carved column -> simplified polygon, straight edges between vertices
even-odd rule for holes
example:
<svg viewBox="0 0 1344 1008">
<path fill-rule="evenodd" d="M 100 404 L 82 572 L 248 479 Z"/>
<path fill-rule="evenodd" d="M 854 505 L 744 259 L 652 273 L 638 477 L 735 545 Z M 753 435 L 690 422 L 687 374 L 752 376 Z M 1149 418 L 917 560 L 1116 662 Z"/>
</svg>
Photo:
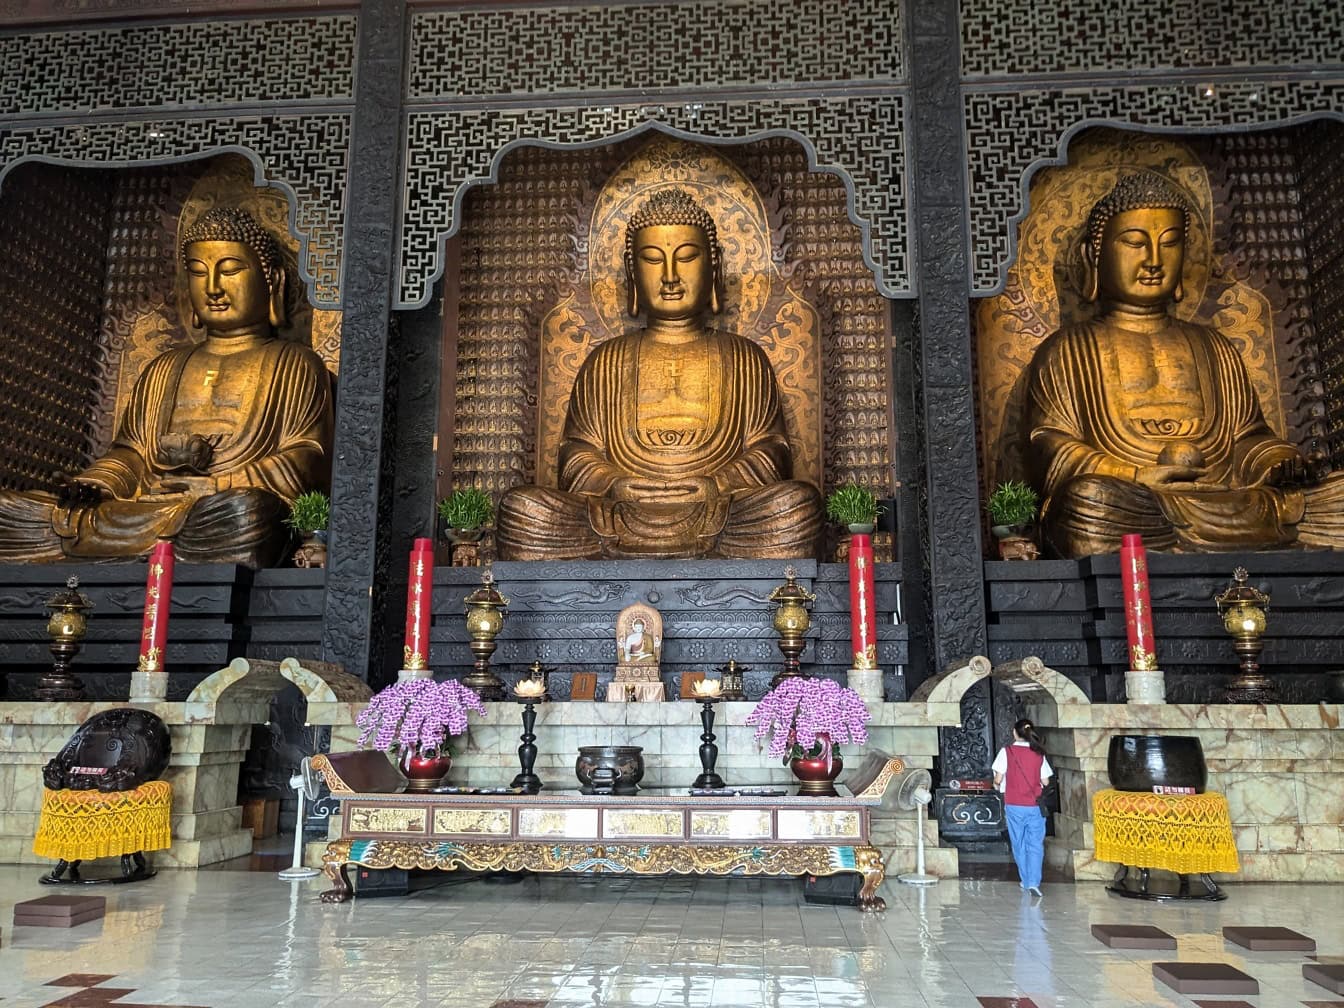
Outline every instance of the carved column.
<svg viewBox="0 0 1344 1008">
<path fill-rule="evenodd" d="M 386 445 L 385 413 L 396 405 L 385 396 L 392 284 L 395 275 L 399 169 L 401 80 L 406 38 L 404 0 L 362 0 L 359 10 L 358 81 L 350 163 L 350 185 L 346 212 L 341 375 L 338 391 L 334 455 L 330 549 L 326 580 L 323 638 L 323 659 L 341 663 L 348 672 L 366 679 L 380 656 L 371 654 L 371 642 L 381 634 L 382 593 L 389 590 L 388 567 L 390 485 L 384 489 L 392 449 Z"/>
<path fill-rule="evenodd" d="M 928 619 L 934 669 L 946 668 L 953 660 L 985 653 L 986 642 L 978 464 L 970 332 L 961 93 L 959 85 L 960 51 L 957 0 L 924 0 L 906 6 L 912 19 L 912 111 L 916 237 L 919 263 L 919 348 L 915 359 L 922 389 L 926 540 L 923 558 L 928 582 Z M 957 763 L 960 773 L 989 771 L 988 688 L 983 682 L 969 691 L 963 702 L 975 716 L 975 737 L 948 738 L 954 730 L 942 730 L 942 764 Z"/>
</svg>

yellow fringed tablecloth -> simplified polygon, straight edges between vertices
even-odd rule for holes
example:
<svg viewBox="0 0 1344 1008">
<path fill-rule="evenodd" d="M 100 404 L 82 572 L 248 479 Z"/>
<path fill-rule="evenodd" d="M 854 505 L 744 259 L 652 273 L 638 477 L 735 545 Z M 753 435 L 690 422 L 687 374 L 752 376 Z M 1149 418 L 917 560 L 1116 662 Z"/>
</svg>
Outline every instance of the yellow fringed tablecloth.
<svg viewBox="0 0 1344 1008">
<path fill-rule="evenodd" d="M 1227 802 L 1222 794 L 1211 792 L 1194 795 L 1162 795 L 1143 792 L 1127 792 L 1105 789 L 1093 795 L 1093 817 L 1096 859 L 1139 868 L 1155 868 L 1183 874 L 1200 873 L 1237 873 L 1239 866 Z"/>
<path fill-rule="evenodd" d="M 45 790 L 38 829 L 33 845 L 33 852 L 40 857 L 69 861 L 84 860 L 165 849 L 171 846 L 171 815 L 172 789 L 168 781 L 150 781 L 131 791 L 106 793 L 92 790 Z"/>
</svg>

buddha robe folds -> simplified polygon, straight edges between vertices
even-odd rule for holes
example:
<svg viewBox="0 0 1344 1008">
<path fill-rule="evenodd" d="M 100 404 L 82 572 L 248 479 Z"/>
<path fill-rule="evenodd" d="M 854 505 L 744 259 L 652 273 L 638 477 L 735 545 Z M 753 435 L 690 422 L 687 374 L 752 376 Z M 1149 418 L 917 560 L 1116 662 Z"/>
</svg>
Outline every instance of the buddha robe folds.
<svg viewBox="0 0 1344 1008">
<path fill-rule="evenodd" d="M 329 374 L 315 352 L 294 343 L 273 339 L 251 351 L 258 381 L 236 409 L 236 426 L 216 446 L 205 473 L 184 477 L 157 462 L 159 437 L 183 428 L 173 415 L 180 382 L 193 348 L 174 349 L 151 361 L 137 382 L 109 452 L 75 477 L 103 488 L 108 498 L 94 505 L 65 507 L 51 493 L 0 493 L 0 562 L 130 558 L 148 553 L 157 537 L 173 537 L 177 558 L 184 562 L 221 562 L 260 566 L 273 565 L 287 545 L 289 535 L 281 524 L 295 496 L 329 482 L 332 411 Z"/>
<path fill-rule="evenodd" d="M 791 458 L 776 381 L 768 359 L 757 345 L 734 334 L 713 330 L 682 349 L 707 376 L 702 403 L 680 412 L 663 396 L 660 419 L 651 423 L 645 402 L 659 395 L 658 377 L 640 371 L 641 345 L 651 337 L 632 332 L 601 345 L 583 365 L 574 386 L 558 461 L 558 489 L 519 486 L 504 496 L 498 512 L 497 537 L 502 559 L 564 559 L 610 557 L 795 557 L 813 554 L 822 519 L 820 493 L 809 483 L 791 480 Z M 715 488 L 701 499 L 680 500 L 649 494 L 642 500 L 618 499 L 612 493 L 621 478 L 667 481 L 708 478 Z"/>
<path fill-rule="evenodd" d="M 1105 320 L 1082 324 L 1055 333 L 1037 350 L 1028 393 L 1029 454 L 1045 498 L 1041 518 L 1045 537 L 1063 557 L 1118 551 L 1123 533 L 1140 533 L 1153 548 L 1201 551 L 1341 543 L 1344 483 L 1333 477 L 1321 486 L 1304 490 L 1258 485 L 1277 464 L 1298 457 L 1298 451 L 1270 430 L 1236 347 L 1216 330 L 1168 318 L 1158 334 L 1133 333 Z M 1137 482 L 1138 469 L 1165 463 L 1159 456 L 1170 445 L 1197 449 L 1204 471 L 1197 481 L 1153 488 Z"/>
</svg>

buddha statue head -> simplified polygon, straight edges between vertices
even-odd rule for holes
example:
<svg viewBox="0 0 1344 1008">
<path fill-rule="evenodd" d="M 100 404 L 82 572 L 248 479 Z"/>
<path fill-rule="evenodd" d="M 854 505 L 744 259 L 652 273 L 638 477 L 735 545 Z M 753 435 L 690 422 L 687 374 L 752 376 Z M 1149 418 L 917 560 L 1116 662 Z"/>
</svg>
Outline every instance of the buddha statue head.
<svg viewBox="0 0 1344 1008">
<path fill-rule="evenodd" d="M 281 254 L 274 237 L 253 217 L 241 208 L 221 207 L 207 212 L 185 232 L 181 249 L 194 325 L 220 336 L 255 332 L 259 327 L 284 325 L 287 319 L 285 300 L 285 273 Z"/>
<path fill-rule="evenodd" d="M 1082 252 L 1085 265 L 1084 290 L 1085 299 L 1147 310 L 1164 310 L 1167 304 L 1181 301 L 1185 245 L 1191 217 L 1190 203 L 1173 184 L 1155 174 L 1146 172 L 1123 176 L 1106 196 L 1094 205 L 1087 220 Z"/>
<path fill-rule="evenodd" d="M 628 292 L 628 312 L 635 318 L 647 313 L 652 320 L 673 322 L 697 320 L 706 310 L 718 314 L 723 300 L 722 253 L 713 219 L 688 191 L 678 188 L 660 189 L 632 215 L 627 225 L 624 258 Z"/>
</svg>

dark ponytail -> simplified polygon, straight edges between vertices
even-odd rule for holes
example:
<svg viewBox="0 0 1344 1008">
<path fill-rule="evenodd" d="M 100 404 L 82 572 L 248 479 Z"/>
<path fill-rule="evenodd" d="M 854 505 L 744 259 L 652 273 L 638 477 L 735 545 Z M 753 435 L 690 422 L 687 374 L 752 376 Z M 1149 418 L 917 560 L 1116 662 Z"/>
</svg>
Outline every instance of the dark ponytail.
<svg viewBox="0 0 1344 1008">
<path fill-rule="evenodd" d="M 1038 754 L 1045 755 L 1045 748 L 1030 719 L 1023 718 L 1014 723 L 1014 730 L 1018 737 L 1027 742 L 1032 750 Z"/>
</svg>

